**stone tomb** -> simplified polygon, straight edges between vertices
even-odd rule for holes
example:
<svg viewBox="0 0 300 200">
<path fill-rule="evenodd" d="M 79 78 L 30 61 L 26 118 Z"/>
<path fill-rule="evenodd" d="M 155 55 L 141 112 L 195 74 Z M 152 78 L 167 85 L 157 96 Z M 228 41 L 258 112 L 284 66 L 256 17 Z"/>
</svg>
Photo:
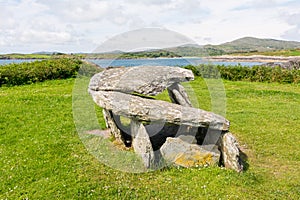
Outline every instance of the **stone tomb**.
<svg viewBox="0 0 300 200">
<path fill-rule="evenodd" d="M 239 172 L 243 170 L 238 143 L 235 138 L 229 131 L 229 121 L 219 115 L 197 108 L 193 108 L 185 88 L 179 83 L 195 79 L 194 78 L 192 71 L 178 67 L 160 66 L 151 67 L 149 66 L 141 66 L 137 67 L 129 67 L 109 68 L 95 75 L 91 78 L 88 90 L 94 101 L 98 106 L 102 107 L 106 125 L 114 139 L 126 147 L 133 147 L 134 151 L 140 156 L 146 168 L 151 168 L 163 160 L 178 166 L 187 167 L 193 167 L 215 165 L 221 165 Z M 156 100 L 152 97 L 164 91 L 166 88 L 172 103 L 160 100 Z M 128 119 L 126 123 L 122 122 L 123 118 Z"/>
</svg>

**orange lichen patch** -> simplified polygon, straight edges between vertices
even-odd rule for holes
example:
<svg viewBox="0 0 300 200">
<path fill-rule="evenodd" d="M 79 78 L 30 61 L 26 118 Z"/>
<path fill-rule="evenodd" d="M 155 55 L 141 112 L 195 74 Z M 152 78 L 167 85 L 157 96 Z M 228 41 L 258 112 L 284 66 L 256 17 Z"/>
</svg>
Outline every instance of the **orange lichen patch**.
<svg viewBox="0 0 300 200">
<path fill-rule="evenodd" d="M 213 160 L 212 157 L 213 157 L 211 153 L 206 153 L 196 152 L 192 154 L 187 154 L 181 153 L 175 158 L 174 163 L 177 165 L 185 167 L 195 167 L 207 165 L 211 165 L 213 164 Z"/>
</svg>

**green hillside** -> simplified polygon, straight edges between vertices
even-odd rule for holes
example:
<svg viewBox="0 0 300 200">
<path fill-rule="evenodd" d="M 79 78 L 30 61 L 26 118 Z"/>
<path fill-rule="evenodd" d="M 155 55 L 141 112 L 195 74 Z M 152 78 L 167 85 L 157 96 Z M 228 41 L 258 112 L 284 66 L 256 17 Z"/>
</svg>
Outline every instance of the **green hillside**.
<svg viewBox="0 0 300 200">
<path fill-rule="evenodd" d="M 260 52 L 265 51 L 279 50 L 288 49 L 295 49 L 300 48 L 300 42 L 292 41 L 287 41 L 271 39 L 262 39 L 251 37 L 245 37 L 236 40 L 219 45 L 213 46 L 218 49 L 222 49 L 226 52 L 234 52 L 238 51 L 247 52 L 256 51 Z"/>
<path fill-rule="evenodd" d="M 262 39 L 251 37 L 245 37 L 236 40 L 218 45 L 190 46 L 183 46 L 171 48 L 169 50 L 179 55 L 184 56 L 211 56 L 228 54 L 239 53 L 254 53 L 278 51 L 300 49 L 300 42 L 292 41 L 287 41 L 271 39 Z"/>
</svg>

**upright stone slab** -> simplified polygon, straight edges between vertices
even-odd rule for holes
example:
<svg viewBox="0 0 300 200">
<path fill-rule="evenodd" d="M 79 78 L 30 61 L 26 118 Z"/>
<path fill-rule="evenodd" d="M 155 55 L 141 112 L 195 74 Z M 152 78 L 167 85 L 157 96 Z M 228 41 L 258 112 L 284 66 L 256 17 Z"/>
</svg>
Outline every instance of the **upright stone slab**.
<svg viewBox="0 0 300 200">
<path fill-rule="evenodd" d="M 168 87 L 168 90 L 169 96 L 172 102 L 186 107 L 192 107 L 192 105 L 189 99 L 188 95 L 185 90 L 185 89 L 182 85 L 178 83 L 175 83 Z"/>
<path fill-rule="evenodd" d="M 173 103 L 181 105 L 185 107 L 192 107 L 192 105 L 189 98 L 187 93 L 184 87 L 179 83 L 175 83 L 169 87 L 168 88 L 168 93 L 170 98 Z M 177 133 L 176 137 L 178 137 L 186 142 L 191 143 L 197 143 L 197 141 L 195 137 L 197 135 L 198 127 L 195 127 L 187 125 L 180 125 L 179 129 Z"/>
<path fill-rule="evenodd" d="M 141 122 L 139 122 L 136 120 L 132 120 L 131 123 L 132 143 L 134 150 L 141 158 L 146 168 L 150 168 L 152 163 L 154 162 L 154 154 L 151 142 L 148 134 L 144 126 Z"/>
<path fill-rule="evenodd" d="M 106 110 L 108 109 L 103 109 L 102 112 L 103 112 L 103 116 L 105 121 L 106 127 L 110 129 L 111 133 L 114 137 L 117 142 L 119 143 L 123 143 L 125 146 L 125 142 L 123 138 L 122 137 L 121 132 L 116 125 L 113 119 L 113 117 L 110 112 L 110 111 Z"/>
<path fill-rule="evenodd" d="M 232 169 L 238 172 L 240 172 L 243 170 L 243 166 L 241 162 L 240 153 L 240 151 L 238 147 L 239 146 L 235 137 L 229 132 L 223 135 L 221 139 L 221 148 L 223 159 L 224 166 L 227 168 Z"/>
</svg>

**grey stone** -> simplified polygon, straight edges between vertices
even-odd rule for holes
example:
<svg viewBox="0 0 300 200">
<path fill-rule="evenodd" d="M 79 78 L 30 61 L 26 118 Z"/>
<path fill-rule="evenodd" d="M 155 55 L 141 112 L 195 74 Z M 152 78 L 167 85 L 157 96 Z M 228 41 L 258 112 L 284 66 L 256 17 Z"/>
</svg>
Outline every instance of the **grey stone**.
<svg viewBox="0 0 300 200">
<path fill-rule="evenodd" d="M 106 91 L 117 91 L 125 93 L 135 93 L 147 95 L 156 95 L 160 93 L 168 87 L 175 83 L 187 81 L 195 79 L 193 73 L 189 70 L 178 67 L 155 66 L 137 66 L 139 67 L 118 68 L 114 68 L 105 70 L 93 76 L 90 81 L 89 87 L 89 91 L 97 91 L 101 90 Z"/>
<path fill-rule="evenodd" d="M 221 130 L 217 130 L 209 128 L 208 128 L 206 132 L 205 137 L 202 143 L 204 145 L 215 144 L 219 143 L 220 139 L 222 134 L 223 134 L 225 133 Z"/>
<path fill-rule="evenodd" d="M 239 146 L 235 137 L 229 132 L 222 135 L 221 142 L 221 148 L 224 166 L 227 168 L 232 169 L 238 172 L 240 172 L 243 170 L 243 166 L 241 162 Z"/>
<path fill-rule="evenodd" d="M 197 127 L 208 127 L 219 130 L 228 130 L 230 124 L 228 120 L 221 116 L 213 113 L 199 109 L 190 107 L 186 107 L 179 105 L 159 100 L 148 99 L 128 94 L 118 92 L 108 91 L 93 91 L 91 94 L 94 100 L 99 106 L 104 108 L 108 110 L 112 110 L 115 114 L 131 118 L 137 118 L 138 120 L 149 121 L 147 122 L 165 120 L 166 122 L 181 125 L 187 125 Z"/>
<path fill-rule="evenodd" d="M 188 135 L 180 135 L 176 138 L 180 138 L 181 140 L 190 144 L 196 144 L 197 142 L 196 138 L 194 137 L 196 136 Z"/>
<path fill-rule="evenodd" d="M 192 105 L 189 99 L 188 95 L 185 90 L 185 89 L 182 85 L 178 83 L 174 83 L 174 84 L 169 87 L 168 86 L 168 91 L 170 98 L 174 104 L 175 103 L 186 107 L 192 107 Z"/>
<path fill-rule="evenodd" d="M 299 70 L 300 68 L 300 59 L 298 58 L 288 58 L 290 59 L 280 62 L 270 62 L 262 64 L 262 66 L 275 67 L 279 66 L 284 69 L 293 70 Z"/>
<path fill-rule="evenodd" d="M 152 163 L 154 162 L 154 154 L 149 136 L 143 124 L 142 123 L 135 120 L 132 120 L 131 123 L 132 141 L 132 145 L 136 154 L 140 156 L 146 168 L 150 168 Z"/>
<path fill-rule="evenodd" d="M 192 167 L 207 166 L 218 165 L 220 157 L 220 153 L 217 149 L 217 147 L 200 146 L 195 144 L 190 144 L 181 140 L 180 138 L 172 138 L 168 137 L 166 141 L 160 149 L 161 154 L 162 156 L 167 162 L 172 163 L 179 166 L 186 167 Z"/>
<path fill-rule="evenodd" d="M 103 109 L 102 112 L 103 112 L 103 116 L 105 121 L 106 127 L 110 130 L 112 135 L 114 136 L 115 140 L 119 143 L 124 143 L 125 145 L 125 142 L 123 138 L 122 137 L 120 129 L 119 130 L 115 123 L 111 114 L 109 110 Z"/>
</svg>

